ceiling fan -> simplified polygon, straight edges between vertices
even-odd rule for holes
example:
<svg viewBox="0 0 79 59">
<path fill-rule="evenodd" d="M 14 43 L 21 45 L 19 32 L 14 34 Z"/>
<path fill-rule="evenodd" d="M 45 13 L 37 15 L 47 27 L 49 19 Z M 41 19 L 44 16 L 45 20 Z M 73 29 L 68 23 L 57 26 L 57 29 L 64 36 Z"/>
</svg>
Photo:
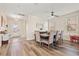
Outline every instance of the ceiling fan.
<svg viewBox="0 0 79 59">
<path fill-rule="evenodd" d="M 18 15 L 22 16 L 26 16 L 24 14 L 20 13 L 18 13 Z"/>
<path fill-rule="evenodd" d="M 59 17 L 57 14 L 56 16 L 52 10 L 51 15 L 52 16 Z"/>
</svg>

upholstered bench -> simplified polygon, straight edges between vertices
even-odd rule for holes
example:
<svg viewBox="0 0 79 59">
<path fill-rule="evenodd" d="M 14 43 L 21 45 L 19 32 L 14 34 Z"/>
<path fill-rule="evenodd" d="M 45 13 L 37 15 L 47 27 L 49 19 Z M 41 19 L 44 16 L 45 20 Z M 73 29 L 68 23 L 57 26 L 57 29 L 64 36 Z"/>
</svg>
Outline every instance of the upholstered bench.
<svg viewBox="0 0 79 59">
<path fill-rule="evenodd" d="M 72 42 L 76 41 L 75 42 L 79 40 L 79 36 L 75 35 L 71 36 L 70 37 L 70 41 Z"/>
</svg>

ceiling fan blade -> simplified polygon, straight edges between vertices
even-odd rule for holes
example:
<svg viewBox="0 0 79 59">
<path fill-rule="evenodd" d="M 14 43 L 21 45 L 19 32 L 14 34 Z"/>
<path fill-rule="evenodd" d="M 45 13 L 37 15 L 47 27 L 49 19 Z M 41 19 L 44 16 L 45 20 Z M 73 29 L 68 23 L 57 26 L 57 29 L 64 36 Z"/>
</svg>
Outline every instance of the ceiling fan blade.
<svg viewBox="0 0 79 59">
<path fill-rule="evenodd" d="M 56 17 L 60 17 L 58 15 L 54 15 Z"/>
<path fill-rule="evenodd" d="M 18 13 L 18 15 L 25 16 L 24 14 Z"/>
</svg>

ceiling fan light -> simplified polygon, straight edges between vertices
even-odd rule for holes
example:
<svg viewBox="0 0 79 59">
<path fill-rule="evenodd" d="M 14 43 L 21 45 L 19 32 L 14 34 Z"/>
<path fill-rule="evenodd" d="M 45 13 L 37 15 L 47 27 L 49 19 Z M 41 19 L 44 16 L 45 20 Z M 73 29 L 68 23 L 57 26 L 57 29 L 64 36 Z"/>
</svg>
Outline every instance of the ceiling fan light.
<svg viewBox="0 0 79 59">
<path fill-rule="evenodd" d="M 53 13 L 50 15 L 53 16 Z"/>
</svg>

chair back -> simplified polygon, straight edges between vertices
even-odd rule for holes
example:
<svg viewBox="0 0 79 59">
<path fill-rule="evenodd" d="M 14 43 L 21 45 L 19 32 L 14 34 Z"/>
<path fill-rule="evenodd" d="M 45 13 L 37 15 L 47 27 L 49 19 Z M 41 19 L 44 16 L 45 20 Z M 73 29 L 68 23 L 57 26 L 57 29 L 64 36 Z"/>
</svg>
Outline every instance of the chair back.
<svg viewBox="0 0 79 59">
<path fill-rule="evenodd" d="M 62 30 L 60 35 L 61 39 L 63 39 L 63 32 Z"/>
<path fill-rule="evenodd" d="M 37 30 L 35 33 L 37 43 L 38 42 L 40 42 L 40 34 Z"/>
<path fill-rule="evenodd" d="M 57 32 L 56 37 L 56 42 L 59 38 L 62 39 L 63 39 L 63 32 L 61 31 L 59 32 Z"/>
<path fill-rule="evenodd" d="M 56 37 L 56 41 L 58 44 L 62 44 L 63 42 L 63 32 L 61 31 L 60 33 L 59 31 Z"/>
<path fill-rule="evenodd" d="M 4 34 L 3 37 L 3 41 L 5 41 L 9 40 L 9 34 Z"/>
<path fill-rule="evenodd" d="M 54 33 L 52 30 L 50 33 L 49 40 L 50 45 L 52 42 L 53 44 L 53 39 Z"/>
<path fill-rule="evenodd" d="M 59 31 L 56 31 L 56 41 L 58 41 L 59 37 Z"/>
</svg>

